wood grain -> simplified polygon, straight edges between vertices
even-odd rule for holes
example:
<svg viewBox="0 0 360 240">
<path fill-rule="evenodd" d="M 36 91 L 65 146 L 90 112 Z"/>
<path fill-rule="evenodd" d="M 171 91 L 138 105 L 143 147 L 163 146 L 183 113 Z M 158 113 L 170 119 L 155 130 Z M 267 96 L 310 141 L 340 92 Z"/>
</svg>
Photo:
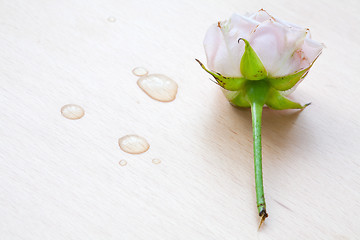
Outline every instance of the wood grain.
<svg viewBox="0 0 360 240">
<path fill-rule="evenodd" d="M 358 215 L 360 211 L 359 114 L 360 39 L 358 10 L 360 5 L 359 1 L 237 1 L 233 0 L 221 1 L 99 1 L 42 1 L 6 0 L 1 2 L 0 15 L 0 240 L 34 239 L 197 239 L 359 239 Z M 206 29 L 216 21 L 227 19 L 234 12 L 244 13 L 256 11 L 261 8 L 267 9 L 273 15 L 310 28 L 314 39 L 325 43 L 327 48 L 292 97 L 302 103 L 313 102 L 304 112 L 264 110 L 263 119 L 263 138 L 264 180 L 269 216 L 262 230 L 257 232 L 258 217 L 256 212 L 252 152 L 251 119 L 249 110 L 239 110 L 230 106 L 217 86 L 208 80 L 208 76 L 193 59 L 198 58 L 205 62 L 202 42 Z M 132 69 L 141 65 L 153 73 L 165 74 L 180 84 L 177 99 L 169 103 L 158 102 L 148 97 L 136 84 L 138 78 L 131 73 Z M 128 134 L 139 134 L 150 142 L 150 150 L 140 155 L 126 154 L 118 148 L 117 139 Z M 85 108 L 85 117 L 74 121 L 66 119 L 60 115 L 61 106 L 71 103 L 77 104 Z M 122 158 L 129 163 L 122 168 L 118 163 Z M 153 158 L 161 159 L 161 164 L 152 164 Z"/>
</svg>

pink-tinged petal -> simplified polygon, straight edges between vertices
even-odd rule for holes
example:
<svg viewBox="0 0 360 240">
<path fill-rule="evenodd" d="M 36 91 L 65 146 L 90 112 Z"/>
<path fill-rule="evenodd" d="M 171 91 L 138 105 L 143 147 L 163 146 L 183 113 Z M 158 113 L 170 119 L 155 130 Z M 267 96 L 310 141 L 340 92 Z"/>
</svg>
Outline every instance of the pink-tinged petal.
<svg viewBox="0 0 360 240">
<path fill-rule="evenodd" d="M 321 53 L 323 48 L 324 48 L 324 45 L 311 39 L 309 38 L 311 37 L 307 37 L 304 42 L 303 47 L 302 45 L 302 50 L 310 66 L 310 64 L 312 64 Z"/>
<path fill-rule="evenodd" d="M 203 44 L 205 49 L 205 51 L 207 58 L 207 64 L 210 70 L 215 71 L 215 59 L 220 47 L 223 47 L 224 43 L 224 40 L 220 28 L 215 24 L 210 27 L 206 33 Z"/>
<path fill-rule="evenodd" d="M 282 54 L 286 49 L 286 42 L 285 35 L 286 33 L 283 27 L 279 24 L 271 20 L 265 22 L 258 27 L 255 32 L 251 35 L 249 40 L 250 44 L 257 54 L 261 60 L 267 71 L 270 76 L 276 71 L 278 67 L 278 63 L 281 59 Z"/>
<path fill-rule="evenodd" d="M 253 29 L 253 27 L 258 25 L 262 23 L 255 20 L 250 17 L 240 15 L 236 13 L 235 13 L 230 17 L 231 21 L 233 24 L 233 26 L 235 26 L 239 24 L 246 29 L 251 30 Z"/>
<path fill-rule="evenodd" d="M 262 23 L 271 19 L 272 19 L 274 18 L 263 9 L 260 9 L 259 11 L 255 13 L 250 15 L 249 18 L 250 18 L 258 22 Z"/>
<path fill-rule="evenodd" d="M 309 67 L 316 59 L 321 53 L 323 46 L 323 45 L 317 42 L 310 39 L 308 34 L 304 40 L 303 39 L 303 44 L 295 50 L 289 59 L 285 59 L 283 68 L 275 74 L 278 76 L 284 76 L 295 72 Z"/>
<path fill-rule="evenodd" d="M 274 18 L 276 22 L 277 22 L 283 25 L 284 26 L 290 28 L 288 29 L 301 30 L 305 28 L 298 25 L 291 23 L 288 22 L 284 20 L 278 18 Z"/>
<path fill-rule="evenodd" d="M 295 73 L 296 72 L 305 68 L 307 68 L 304 66 L 309 66 L 308 64 L 304 64 L 305 61 L 303 52 L 301 50 L 295 50 L 288 58 L 284 58 L 284 61 L 283 61 L 279 70 L 273 73 L 272 77 L 277 77 L 284 76 Z"/>
<path fill-rule="evenodd" d="M 310 38 L 310 34 L 307 34 L 305 39 L 301 48 L 295 51 L 292 57 L 288 62 L 289 66 L 287 67 L 293 71 L 293 72 L 301 70 L 307 68 L 312 65 L 317 58 L 321 53 L 324 46 L 324 45 L 315 41 L 311 39 Z M 285 96 L 289 95 L 296 90 L 297 86 L 302 82 L 306 75 L 295 85 L 295 86 L 288 90 L 280 92 L 281 94 Z"/>
<path fill-rule="evenodd" d="M 242 16 L 235 14 L 231 18 L 229 22 L 222 22 L 212 26 L 206 34 L 204 41 L 204 45 L 207 58 L 207 64 L 210 70 L 221 73 L 225 76 L 234 77 L 241 77 L 240 68 L 240 63 L 244 50 L 244 45 L 241 41 L 240 45 L 237 40 L 242 37 L 248 37 L 253 30 L 258 24 L 257 22 Z"/>
<path fill-rule="evenodd" d="M 323 45 L 310 39 L 310 34 L 308 29 L 299 26 L 271 16 L 264 10 L 262 9 L 254 14 L 243 16 L 236 14 L 231 17 L 229 21 L 220 22 L 212 26 L 206 34 L 204 41 L 204 45 L 207 57 L 208 67 L 211 71 L 220 73 L 224 76 L 233 77 L 242 77 L 240 70 L 240 64 L 244 51 L 244 44 L 241 40 L 238 44 L 238 39 L 242 38 L 248 40 L 250 44 L 264 65 L 269 77 L 276 77 L 285 76 L 306 68 L 310 66 L 321 52 Z"/>
<path fill-rule="evenodd" d="M 301 64 L 303 60 L 303 53 L 300 49 L 304 42 L 307 33 L 307 29 L 303 28 L 297 29 L 290 27 L 285 27 L 286 31 L 285 40 L 285 50 L 282 54 L 280 60 L 278 61 L 276 66 L 271 74 L 273 78 L 274 77 L 285 76 L 285 75 L 292 74 L 297 71 L 301 69 Z"/>
<path fill-rule="evenodd" d="M 233 55 L 229 50 L 230 48 L 221 28 L 216 25 L 212 25 L 206 34 L 204 41 L 204 46 L 207 57 L 207 62 L 208 68 L 212 71 L 221 73 L 226 76 L 241 76 L 240 69 L 239 65 L 237 64 L 236 60 Z"/>
</svg>

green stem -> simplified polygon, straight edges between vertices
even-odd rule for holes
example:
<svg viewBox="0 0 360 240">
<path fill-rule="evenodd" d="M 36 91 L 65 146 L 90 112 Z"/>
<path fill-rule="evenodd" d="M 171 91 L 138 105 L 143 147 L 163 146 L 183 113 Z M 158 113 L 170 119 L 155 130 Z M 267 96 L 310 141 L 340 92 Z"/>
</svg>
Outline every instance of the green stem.
<svg viewBox="0 0 360 240">
<path fill-rule="evenodd" d="M 245 87 L 248 100 L 251 106 L 253 133 L 254 159 L 255 180 L 256 192 L 257 205 L 259 216 L 261 217 L 260 226 L 265 219 L 268 215 L 266 211 L 266 205 L 265 201 L 264 192 L 262 172 L 262 158 L 261 135 L 261 128 L 262 110 L 266 100 L 269 93 L 270 88 L 269 84 L 265 81 L 260 80 L 258 81 L 248 81 Z"/>
<path fill-rule="evenodd" d="M 256 102 L 251 104 L 252 121 L 253 131 L 253 136 L 254 158 L 255 180 L 256 189 L 256 193 L 257 205 L 259 216 L 265 219 L 268 215 L 266 211 L 266 206 L 264 194 L 263 180 L 262 171 L 262 157 L 261 134 L 261 125 L 262 113 L 263 105 Z"/>
</svg>

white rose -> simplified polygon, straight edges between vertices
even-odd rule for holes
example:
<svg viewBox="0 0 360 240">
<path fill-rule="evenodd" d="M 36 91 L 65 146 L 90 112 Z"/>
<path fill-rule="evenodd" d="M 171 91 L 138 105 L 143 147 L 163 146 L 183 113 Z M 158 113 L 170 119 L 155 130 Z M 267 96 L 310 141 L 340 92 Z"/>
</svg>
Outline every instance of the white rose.
<svg viewBox="0 0 360 240">
<path fill-rule="evenodd" d="M 197 59 L 202 68 L 214 77 L 218 85 L 222 87 L 227 98 L 232 104 L 241 107 L 251 107 L 254 149 L 255 186 L 258 212 L 261 219 L 260 224 L 268 217 L 265 201 L 262 174 L 261 127 L 262 110 L 264 105 L 274 109 L 302 109 L 309 104 L 302 105 L 288 99 L 284 96 L 291 92 L 306 75 L 323 49 L 323 45 L 311 39 L 309 29 L 298 26 L 270 16 L 267 12 L 262 9 L 254 14 L 243 16 L 234 14 L 229 21 L 219 22 L 211 26 L 205 36 L 204 45 L 207 58 L 207 63 L 209 70 Z"/>
<path fill-rule="evenodd" d="M 222 75 L 236 77 L 241 77 L 240 67 L 240 61 L 244 51 L 244 42 L 238 43 L 238 39 L 241 38 L 248 40 L 250 44 L 261 60 L 270 77 L 275 77 L 284 76 L 309 67 L 316 59 L 322 51 L 323 45 L 311 39 L 309 29 L 298 26 L 270 16 L 266 11 L 261 10 L 256 13 L 249 15 L 242 16 L 237 14 L 233 14 L 229 21 L 220 22 L 211 26 L 207 32 L 204 41 L 204 45 L 207 58 L 207 64 L 210 70 L 221 73 Z"/>
</svg>

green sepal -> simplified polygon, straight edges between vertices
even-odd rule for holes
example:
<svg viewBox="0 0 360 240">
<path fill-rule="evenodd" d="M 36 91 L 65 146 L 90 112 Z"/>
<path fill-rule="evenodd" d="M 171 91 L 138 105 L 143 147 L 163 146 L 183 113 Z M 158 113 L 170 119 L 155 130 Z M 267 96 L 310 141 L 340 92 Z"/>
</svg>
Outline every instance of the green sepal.
<svg viewBox="0 0 360 240">
<path fill-rule="evenodd" d="M 271 108 L 276 110 L 293 109 L 302 109 L 306 107 L 311 104 L 306 104 L 303 106 L 300 104 L 292 101 L 288 99 L 282 95 L 275 89 L 274 88 L 270 88 L 269 91 L 265 104 Z"/>
<path fill-rule="evenodd" d="M 286 76 L 278 77 L 274 78 L 268 77 L 268 80 L 272 86 L 273 87 L 277 90 L 281 91 L 285 91 L 290 89 L 296 85 L 301 79 L 305 78 L 308 73 L 310 69 L 318 58 L 318 56 L 317 56 L 310 65 L 310 66 L 302 70 L 298 71 L 295 72 Z"/>
<path fill-rule="evenodd" d="M 295 72 L 295 73 L 280 77 L 272 78 L 268 78 L 269 81 L 272 86 L 273 87 L 277 90 L 282 91 L 288 90 L 295 86 L 297 82 L 304 78 L 307 74 L 311 67 L 310 65 L 309 67 L 303 70 Z"/>
<path fill-rule="evenodd" d="M 214 77 L 218 84 L 220 86 L 227 90 L 233 91 L 240 90 L 243 86 L 246 80 L 243 78 L 228 77 L 224 76 L 219 73 L 214 73 L 210 71 L 197 59 L 195 59 L 200 65 L 203 69 Z"/>
<path fill-rule="evenodd" d="M 263 64 L 260 59 L 256 53 L 250 45 L 248 41 L 242 38 L 241 37 L 238 41 L 243 40 L 245 44 L 245 51 L 241 59 L 240 66 L 240 70 L 245 79 L 252 80 L 259 80 L 263 79 L 267 77 L 267 72 Z"/>
<path fill-rule="evenodd" d="M 251 106 L 248 100 L 247 99 L 246 94 L 244 90 L 235 91 L 231 91 L 223 90 L 225 96 L 231 104 L 237 107 L 249 107 Z"/>
</svg>

